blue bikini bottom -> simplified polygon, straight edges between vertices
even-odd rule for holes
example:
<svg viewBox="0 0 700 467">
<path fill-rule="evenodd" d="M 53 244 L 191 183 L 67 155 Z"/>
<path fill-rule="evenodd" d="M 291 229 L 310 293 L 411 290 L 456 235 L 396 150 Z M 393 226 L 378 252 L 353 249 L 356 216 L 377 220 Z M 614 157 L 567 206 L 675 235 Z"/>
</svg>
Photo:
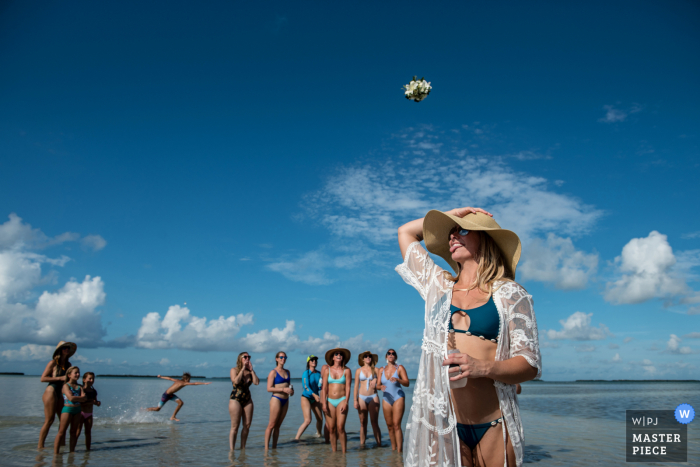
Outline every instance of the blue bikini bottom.
<svg viewBox="0 0 700 467">
<path fill-rule="evenodd" d="M 485 434 L 488 429 L 501 423 L 503 419 L 497 419 L 493 421 L 481 424 L 469 425 L 457 423 L 458 438 L 463 442 L 473 451 Z"/>
</svg>

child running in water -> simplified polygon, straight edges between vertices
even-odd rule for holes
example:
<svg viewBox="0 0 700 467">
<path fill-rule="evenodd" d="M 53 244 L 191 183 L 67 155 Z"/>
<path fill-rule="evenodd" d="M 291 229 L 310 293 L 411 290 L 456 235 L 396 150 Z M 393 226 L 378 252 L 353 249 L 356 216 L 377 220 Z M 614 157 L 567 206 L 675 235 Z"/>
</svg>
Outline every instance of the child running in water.
<svg viewBox="0 0 700 467">
<path fill-rule="evenodd" d="M 149 411 L 160 411 L 164 404 L 170 400 L 174 400 L 177 402 L 177 406 L 170 420 L 177 421 L 181 421 L 175 417 L 182 407 L 184 403 L 175 393 L 186 386 L 193 385 L 206 385 L 211 384 L 210 382 L 204 383 L 190 383 L 191 376 L 189 372 L 185 372 L 182 377 L 182 379 L 175 379 L 159 375 L 156 377 L 172 381 L 173 381 L 173 385 L 166 390 L 163 394 L 157 407 L 151 407 L 146 409 Z"/>
<path fill-rule="evenodd" d="M 77 383 L 80 376 L 80 371 L 78 367 L 70 367 L 65 374 L 66 382 L 62 388 L 62 394 L 64 403 L 60 418 L 60 426 L 54 444 L 54 454 L 60 454 L 61 440 L 65 438 L 66 432 L 70 426 L 70 441 L 69 448 L 70 452 L 74 452 L 77 442 L 81 416 L 81 403 L 85 402 L 86 398 L 82 387 Z"/>
<path fill-rule="evenodd" d="M 91 450 L 91 429 L 93 425 L 93 406 L 100 406 L 101 402 L 97 400 L 97 391 L 93 386 L 95 379 L 95 374 L 92 372 L 86 372 L 83 376 L 83 391 L 86 397 L 86 401 L 81 404 L 82 423 L 78 428 L 77 436 L 79 437 L 83 426 L 85 427 L 85 438 L 86 450 Z"/>
</svg>

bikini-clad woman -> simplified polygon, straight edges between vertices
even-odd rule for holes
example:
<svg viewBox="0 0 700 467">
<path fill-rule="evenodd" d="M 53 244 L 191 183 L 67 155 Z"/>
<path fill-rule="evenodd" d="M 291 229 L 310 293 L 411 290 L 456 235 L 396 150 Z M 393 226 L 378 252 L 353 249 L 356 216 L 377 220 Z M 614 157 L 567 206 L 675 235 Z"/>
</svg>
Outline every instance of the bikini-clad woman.
<svg viewBox="0 0 700 467">
<path fill-rule="evenodd" d="M 47 365 L 41 376 L 41 382 L 49 383 L 42 397 L 44 409 L 45 420 L 40 431 L 40 436 L 38 446 L 39 450 L 44 448 L 46 438 L 56 416 L 60 416 L 63 406 L 63 397 L 62 392 L 67 369 L 71 367 L 69 359 L 76 351 L 77 345 L 73 343 L 61 341 L 57 346 L 53 354 L 53 358 Z M 65 438 L 60 443 L 65 445 Z"/>
<path fill-rule="evenodd" d="M 267 391 L 272 393 L 270 401 L 270 419 L 265 434 L 265 450 L 268 450 L 271 434 L 272 436 L 272 449 L 276 448 L 279 435 L 279 429 L 287 413 L 289 406 L 289 397 L 295 393 L 290 383 L 291 379 L 290 371 L 283 369 L 287 359 L 286 353 L 280 351 L 276 355 L 277 366 L 269 373 L 267 381 Z"/>
<path fill-rule="evenodd" d="M 406 432 L 405 464 L 445 466 L 451 465 L 521 466 L 523 459 L 523 433 L 516 394 L 517 384 L 540 376 L 541 366 L 537 327 L 531 297 L 514 279 L 522 245 L 515 233 L 501 228 L 485 210 L 470 208 L 459 208 L 448 212 L 430 211 L 424 218 L 411 221 L 398 229 L 399 243 L 404 262 L 396 268 L 405 281 L 416 288 L 425 302 L 425 327 L 419 371 L 413 401 L 409 418 L 414 422 Z M 456 272 L 456 277 L 437 266 L 419 243 L 424 238 L 429 251 L 442 257 Z"/>
<path fill-rule="evenodd" d="M 392 449 L 402 453 L 403 447 L 403 433 L 401 428 L 402 420 L 405 409 L 405 394 L 400 386 L 409 387 L 409 380 L 405 368 L 397 363 L 398 356 L 394 349 L 389 349 L 386 354 L 387 365 L 379 370 L 379 376 L 380 388 L 383 392 L 382 405 L 385 419 L 389 433 Z"/>
<path fill-rule="evenodd" d="M 323 414 L 321 404 L 320 388 L 321 374 L 317 369 L 318 357 L 311 355 L 307 358 L 307 368 L 302 377 L 303 392 L 301 398 L 301 406 L 304 417 L 304 421 L 299 428 L 295 439 L 299 440 L 307 427 L 311 424 L 312 418 L 312 411 L 316 419 L 316 432 L 315 437 L 322 437 Z"/>
<path fill-rule="evenodd" d="M 340 437 L 342 453 L 346 453 L 347 447 L 347 436 L 345 430 L 345 424 L 347 416 L 351 390 L 352 376 L 350 369 L 345 366 L 351 355 L 349 350 L 337 347 L 326 352 L 325 359 L 329 367 L 322 372 L 323 389 L 323 410 L 326 415 L 330 432 L 330 442 L 333 453 L 337 451 L 337 441 Z"/>
<path fill-rule="evenodd" d="M 378 446 L 381 446 L 381 431 L 378 422 L 379 406 L 380 408 L 377 392 L 378 382 L 377 371 L 375 367 L 379 357 L 369 351 L 365 351 L 358 356 L 358 362 L 361 367 L 356 370 L 354 392 L 354 406 L 358 411 L 360 422 L 360 444 L 364 445 L 366 440 L 368 415 L 373 429 L 374 436 Z"/>
<path fill-rule="evenodd" d="M 231 421 L 231 426 L 229 438 L 230 446 L 230 450 L 234 451 L 239 426 L 242 420 L 243 426 L 241 433 L 241 442 L 240 449 L 245 449 L 247 439 L 253 416 L 254 406 L 249 389 L 251 384 L 258 385 L 259 379 L 253 368 L 250 355 L 246 352 L 241 352 L 237 359 L 237 366 L 230 371 L 230 377 L 233 387 L 230 397 L 229 406 L 229 410 Z"/>
</svg>

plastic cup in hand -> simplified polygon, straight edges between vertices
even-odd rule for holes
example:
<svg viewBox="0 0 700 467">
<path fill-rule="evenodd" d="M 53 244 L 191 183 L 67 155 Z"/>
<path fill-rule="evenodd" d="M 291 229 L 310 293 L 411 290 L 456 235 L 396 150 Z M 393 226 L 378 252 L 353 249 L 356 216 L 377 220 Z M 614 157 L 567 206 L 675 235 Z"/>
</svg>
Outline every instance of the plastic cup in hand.
<svg viewBox="0 0 700 467">
<path fill-rule="evenodd" d="M 450 380 L 450 388 L 457 389 L 465 387 L 467 384 L 468 377 L 467 379 L 466 377 L 455 381 Z M 452 349 L 447 352 L 448 355 L 453 354 L 458 354 L 460 353 L 458 349 Z M 453 373 L 448 373 L 450 377 L 456 376 L 460 374 L 458 371 Z M 457 364 L 451 364 L 448 368 L 457 368 L 460 366 Z"/>
</svg>

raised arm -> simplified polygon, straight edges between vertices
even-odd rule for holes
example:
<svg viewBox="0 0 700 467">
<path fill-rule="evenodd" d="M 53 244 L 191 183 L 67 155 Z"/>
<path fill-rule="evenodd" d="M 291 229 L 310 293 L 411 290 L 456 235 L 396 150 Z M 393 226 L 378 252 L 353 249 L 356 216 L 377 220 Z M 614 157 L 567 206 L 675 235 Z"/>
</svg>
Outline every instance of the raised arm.
<svg viewBox="0 0 700 467">
<path fill-rule="evenodd" d="M 259 385 L 260 381 L 259 378 L 255 372 L 253 367 L 252 362 L 249 361 L 248 366 L 249 371 L 251 372 L 252 382 L 255 385 Z"/>
<path fill-rule="evenodd" d="M 414 242 L 423 240 L 423 217 L 409 222 L 398 228 L 398 239 L 402 257 L 404 258 L 409 245 Z M 447 214 L 462 218 L 468 214 L 480 212 L 488 215 L 492 217 L 492 214 L 480 208 L 464 207 L 450 210 L 445 212 Z"/>
<path fill-rule="evenodd" d="M 208 385 L 212 383 L 210 382 L 187 382 L 189 383 L 185 383 L 185 385 Z"/>
<path fill-rule="evenodd" d="M 408 387 L 410 383 L 410 381 L 407 375 L 407 373 L 405 369 L 402 365 L 399 365 L 399 369 L 398 374 L 399 374 L 399 378 L 397 379 L 400 384 L 406 387 Z"/>
<path fill-rule="evenodd" d="M 158 375 L 157 374 L 157 378 L 163 379 L 175 382 L 176 380 L 172 378 L 164 376 Z"/>
<path fill-rule="evenodd" d="M 231 368 L 230 373 L 230 378 L 232 382 L 233 385 L 238 385 L 241 381 L 243 378 L 243 371 L 238 372 L 238 368 Z"/>
<path fill-rule="evenodd" d="M 51 360 L 47 365 L 41 376 L 40 382 L 48 383 L 65 382 L 65 376 L 57 377 L 53 376 L 53 372 L 56 365 L 55 361 Z"/>
</svg>

